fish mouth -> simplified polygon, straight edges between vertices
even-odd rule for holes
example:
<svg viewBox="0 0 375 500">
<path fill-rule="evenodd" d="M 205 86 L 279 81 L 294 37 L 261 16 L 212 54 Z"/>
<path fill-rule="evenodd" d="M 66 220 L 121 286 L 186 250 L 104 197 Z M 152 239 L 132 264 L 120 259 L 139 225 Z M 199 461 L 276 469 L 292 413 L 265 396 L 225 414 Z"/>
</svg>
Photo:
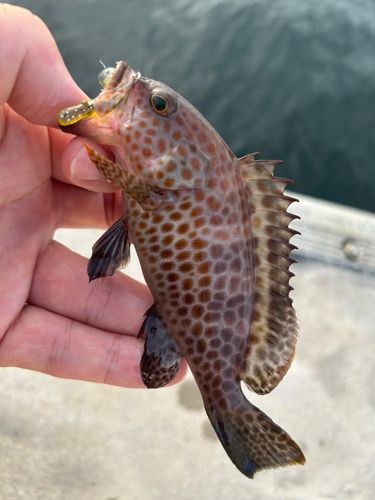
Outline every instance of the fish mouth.
<svg viewBox="0 0 375 500">
<path fill-rule="evenodd" d="M 99 76 L 99 82 L 104 84 L 102 91 L 95 99 L 88 101 L 84 101 L 78 105 L 69 107 L 64 109 L 56 116 L 60 127 L 64 132 L 70 132 L 76 129 L 75 125 L 83 119 L 97 117 L 101 118 L 105 117 L 114 111 L 119 105 L 126 106 L 130 92 L 134 85 L 138 82 L 141 77 L 140 73 L 133 71 L 124 61 L 118 62 L 116 68 L 106 68 L 107 77 L 103 79 L 102 72 Z"/>
</svg>

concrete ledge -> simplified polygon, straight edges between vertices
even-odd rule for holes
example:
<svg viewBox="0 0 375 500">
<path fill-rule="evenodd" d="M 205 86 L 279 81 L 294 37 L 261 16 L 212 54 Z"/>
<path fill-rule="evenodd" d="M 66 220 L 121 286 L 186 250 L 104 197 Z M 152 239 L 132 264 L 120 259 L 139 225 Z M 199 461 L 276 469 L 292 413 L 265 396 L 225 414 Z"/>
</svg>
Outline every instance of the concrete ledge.
<svg viewBox="0 0 375 500">
<path fill-rule="evenodd" d="M 199 393 L 191 376 L 176 387 L 154 391 L 126 389 L 77 381 L 56 379 L 42 374 L 11 368 L 1 370 L 0 393 L 0 499 L 5 500 L 123 500 L 210 499 L 314 500 L 327 498 L 369 500 L 374 498 L 375 484 L 375 307 L 375 275 L 329 264 L 318 259 L 310 260 L 307 253 L 301 262 L 292 269 L 295 273 L 293 298 L 301 320 L 301 336 L 295 360 L 286 378 L 274 392 L 267 396 L 247 395 L 251 401 L 292 434 L 306 454 L 307 466 L 261 474 L 251 481 L 242 476 L 230 462 L 214 434 L 204 413 Z M 89 257 L 91 246 L 103 231 L 59 230 L 55 238 L 75 250 Z M 140 279 L 140 271 L 135 257 L 127 272 Z M 301 230 L 300 224 L 315 220 L 315 212 L 307 214 L 295 227 Z"/>
</svg>

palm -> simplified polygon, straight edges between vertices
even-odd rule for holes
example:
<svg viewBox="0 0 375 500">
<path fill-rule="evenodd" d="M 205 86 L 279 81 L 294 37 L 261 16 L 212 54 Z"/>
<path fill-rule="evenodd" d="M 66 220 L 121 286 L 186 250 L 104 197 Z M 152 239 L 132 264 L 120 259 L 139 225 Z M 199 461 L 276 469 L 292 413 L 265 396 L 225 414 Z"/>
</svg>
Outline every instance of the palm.
<svg viewBox="0 0 375 500">
<path fill-rule="evenodd" d="M 103 195 L 98 193 L 91 193 L 68 184 L 59 167 L 59 157 L 50 153 L 63 150 L 70 138 L 55 130 L 30 124 L 6 106 L 1 109 L 2 122 L 6 125 L 2 128 L 1 157 L 7 159 L 6 163 L 2 160 L 2 177 L 0 199 L 0 231 L 4 238 L 0 251 L 2 265 L 0 287 L 3 312 L 0 319 L 0 335 L 2 339 L 0 357 L 3 364 L 22 366 L 47 372 L 61 376 L 77 377 L 112 382 L 110 372 L 115 369 L 108 357 L 116 359 L 116 352 L 105 354 L 107 339 L 100 339 L 101 328 L 134 335 L 141 321 L 141 314 L 128 318 L 126 314 L 127 307 L 136 302 L 137 296 L 125 298 L 121 307 L 116 299 L 108 304 L 108 297 L 122 285 L 123 276 L 111 278 L 104 288 L 100 283 L 89 285 L 85 271 L 85 260 L 52 240 L 55 229 L 59 226 L 105 226 Z M 121 344 L 130 343 L 134 354 L 140 354 L 141 348 L 136 339 L 113 334 L 111 341 L 119 349 Z M 139 285 L 134 284 L 140 307 L 147 296 Z M 101 307 L 103 301 L 118 311 L 112 316 Z M 96 341 L 94 349 L 90 346 L 85 350 L 85 340 Z M 137 384 L 137 374 L 134 369 L 133 378 L 127 385 Z M 124 352 L 125 362 L 129 362 L 129 353 Z M 124 369 L 124 377 L 128 370 L 129 366 Z M 82 212 L 78 222 L 76 215 Z M 142 307 L 147 308 L 148 301 Z M 96 373 L 90 373 L 94 367 Z"/>
<path fill-rule="evenodd" d="M 53 234 L 57 227 L 89 227 L 106 228 L 120 216 L 120 198 L 97 173 L 85 154 L 76 163 L 77 178 L 70 177 L 72 161 L 83 148 L 82 139 L 74 139 L 53 128 L 56 124 L 56 115 L 62 108 L 85 98 L 66 70 L 52 38 L 45 25 L 26 10 L 0 4 L 0 73 L 2 77 L 0 92 L 0 106 L 0 310 L 0 366 L 18 366 L 61 376 L 134 387 L 142 387 L 139 368 L 144 343 L 136 338 L 143 314 L 152 303 L 152 297 L 145 286 L 120 273 L 112 277 L 89 284 L 86 272 L 87 260 L 54 241 Z M 40 81 L 34 78 L 36 74 L 44 76 Z"/>
<path fill-rule="evenodd" d="M 7 159 L 6 165 L 2 160 L 2 176 L 0 200 L 1 213 L 0 230 L 5 239 L 5 245 L 1 245 L 2 278 L 0 286 L 4 314 L 0 318 L 0 331 L 3 335 L 22 311 L 24 303 L 28 300 L 34 272 L 39 257 L 52 238 L 54 229 L 54 215 L 51 172 L 51 162 L 49 157 L 48 133 L 47 129 L 29 124 L 5 105 L 1 110 L 1 119 L 4 125 L 2 130 L 1 157 Z M 20 148 L 20 139 L 28 146 Z"/>
</svg>

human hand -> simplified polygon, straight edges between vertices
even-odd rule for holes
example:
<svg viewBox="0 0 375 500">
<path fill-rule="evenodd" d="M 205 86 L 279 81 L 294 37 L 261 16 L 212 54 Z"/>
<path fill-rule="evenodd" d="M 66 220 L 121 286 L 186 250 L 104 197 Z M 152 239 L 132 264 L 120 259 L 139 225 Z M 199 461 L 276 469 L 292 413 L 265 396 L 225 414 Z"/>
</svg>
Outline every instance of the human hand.
<svg viewBox="0 0 375 500">
<path fill-rule="evenodd" d="M 24 9 L 0 4 L 0 264 L 0 366 L 13 366 L 35 370 L 65 378 L 72 378 L 130 387 L 143 387 L 139 368 L 144 342 L 136 338 L 144 313 L 153 302 L 147 287 L 121 273 L 89 283 L 86 271 L 87 260 L 52 239 L 56 228 L 107 228 L 121 216 L 121 198 L 101 176 L 88 158 L 81 138 L 73 138 L 57 129 L 56 115 L 62 109 L 87 98 L 71 79 L 50 33 L 41 20 Z M 103 148 L 89 144 L 104 157 L 110 155 Z M 185 361 L 175 381 L 180 381 L 187 368 Z"/>
</svg>

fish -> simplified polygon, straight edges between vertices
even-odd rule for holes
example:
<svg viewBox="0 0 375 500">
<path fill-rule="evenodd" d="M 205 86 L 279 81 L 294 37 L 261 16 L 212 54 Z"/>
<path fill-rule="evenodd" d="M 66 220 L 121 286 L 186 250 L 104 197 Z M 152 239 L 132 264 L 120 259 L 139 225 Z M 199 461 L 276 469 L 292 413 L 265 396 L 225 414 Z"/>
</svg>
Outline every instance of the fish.
<svg viewBox="0 0 375 500">
<path fill-rule="evenodd" d="M 256 394 L 267 394 L 279 384 L 291 365 L 299 333 L 299 323 L 290 296 L 290 265 L 295 262 L 289 255 L 294 246 L 289 239 L 298 232 L 289 228 L 289 223 L 297 217 L 286 210 L 295 199 L 284 195 L 284 188 L 293 181 L 274 177 L 273 172 L 280 161 L 256 160 L 257 152 L 238 159 L 215 130 L 191 104 L 166 85 L 143 76 L 121 61 L 113 68 L 106 68 L 98 77 L 102 90 L 96 98 L 62 110 L 57 117 L 63 131 L 87 138 L 110 149 L 115 161 L 104 158 L 85 143 L 89 157 L 103 176 L 122 192 L 123 215 L 94 245 L 87 269 L 90 281 L 112 275 L 126 266 L 130 258 L 130 244 L 135 246 L 146 282 L 155 301 L 146 313 L 138 336 L 146 339 L 140 367 L 143 382 L 147 388 L 159 388 L 171 382 L 178 372 L 182 357 L 186 359 L 201 393 L 206 413 L 218 438 L 232 462 L 248 479 L 263 470 L 305 463 L 304 453 L 287 433 L 247 399 L 241 388 L 241 381 Z"/>
</svg>

